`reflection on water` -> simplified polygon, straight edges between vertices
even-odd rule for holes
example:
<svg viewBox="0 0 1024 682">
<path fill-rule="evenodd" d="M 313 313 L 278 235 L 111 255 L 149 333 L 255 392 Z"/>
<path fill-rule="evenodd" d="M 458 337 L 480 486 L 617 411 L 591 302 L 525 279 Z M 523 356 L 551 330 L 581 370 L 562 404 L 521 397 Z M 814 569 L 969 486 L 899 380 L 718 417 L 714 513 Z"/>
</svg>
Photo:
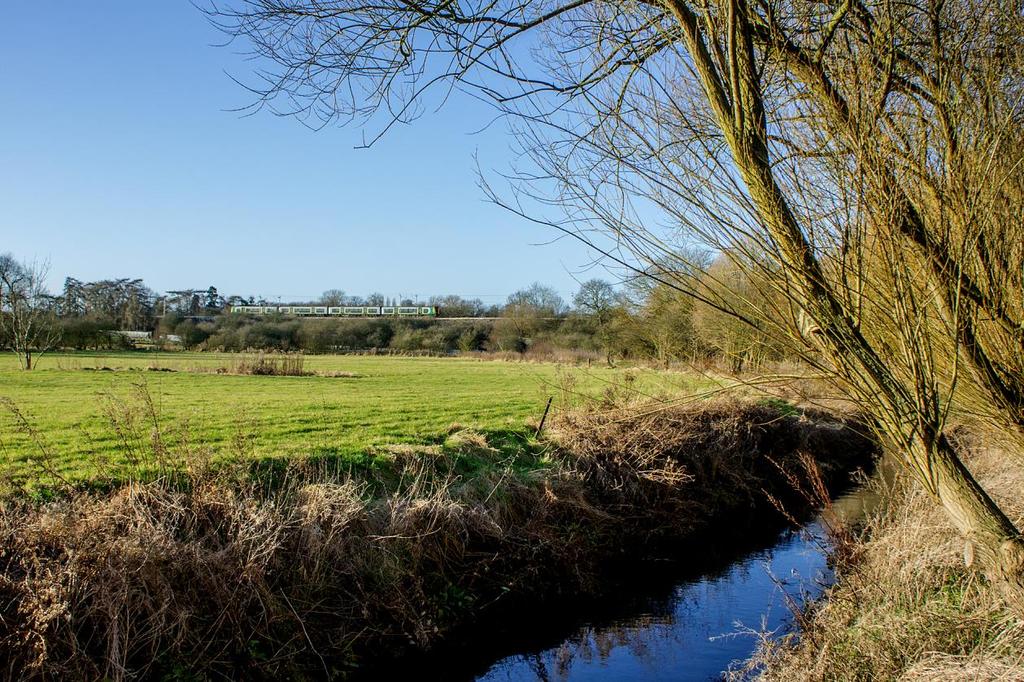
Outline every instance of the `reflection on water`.
<svg viewBox="0 0 1024 682">
<path fill-rule="evenodd" d="M 362 671 L 359 679 L 410 679 L 455 682 L 483 681 L 487 682 L 679 680 L 715 680 L 731 667 L 738 668 L 752 655 L 762 634 L 780 635 L 793 628 L 793 610 L 808 599 L 817 599 L 834 578 L 827 564 L 828 542 L 822 523 L 813 520 L 800 530 L 778 531 L 773 516 L 751 518 L 755 525 L 727 524 L 653 560 L 629 562 L 609 574 L 609 589 L 601 599 L 562 600 L 514 611 L 507 617 L 495 617 L 469 627 L 434 650 Z M 832 511 L 847 522 L 856 523 L 879 502 L 878 486 L 866 486 L 838 498 Z"/>
<path fill-rule="evenodd" d="M 732 662 L 750 657 L 757 643 L 757 633 L 768 631 L 783 632 L 792 626 L 792 603 L 815 597 L 833 580 L 825 556 L 826 541 L 821 526 L 813 522 L 800 531 L 784 532 L 775 545 L 742 558 L 715 575 L 684 582 L 674 587 L 669 594 L 636 606 L 630 615 L 605 622 L 584 624 L 557 646 L 507 657 L 493 664 L 478 680 L 493 682 L 537 680 L 717 680 Z"/>
</svg>

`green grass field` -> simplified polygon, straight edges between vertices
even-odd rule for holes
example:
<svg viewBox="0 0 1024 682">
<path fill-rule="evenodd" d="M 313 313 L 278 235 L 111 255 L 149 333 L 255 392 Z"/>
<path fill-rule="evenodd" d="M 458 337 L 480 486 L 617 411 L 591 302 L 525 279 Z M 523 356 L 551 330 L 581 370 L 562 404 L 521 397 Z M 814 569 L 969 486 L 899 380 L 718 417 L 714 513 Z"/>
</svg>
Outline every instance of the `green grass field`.
<svg viewBox="0 0 1024 682">
<path fill-rule="evenodd" d="M 68 480 L 83 480 L 122 469 L 131 461 L 133 448 L 145 451 L 155 429 L 176 449 L 208 450 L 214 457 L 293 457 L 321 453 L 355 455 L 388 444 L 426 444 L 438 442 L 454 423 L 483 432 L 525 431 L 527 422 L 539 420 L 548 397 L 553 395 L 556 408 L 603 394 L 611 387 L 625 384 L 623 370 L 477 360 L 356 356 L 307 356 L 306 370 L 355 373 L 355 377 L 309 376 L 305 377 L 243 376 L 194 371 L 228 365 L 237 357 L 210 353 L 135 353 L 49 355 L 31 372 L 20 371 L 13 355 L 0 358 L 0 396 L 7 403 L 0 412 L 0 449 L 7 473 L 18 483 L 42 476 L 44 464 Z M 662 394 L 691 393 L 709 388 L 708 379 L 642 370 L 629 370 L 637 379 L 629 383 L 634 391 Z M 151 367 L 169 368 L 174 372 L 149 371 Z M 145 410 L 146 395 L 155 409 Z"/>
</svg>

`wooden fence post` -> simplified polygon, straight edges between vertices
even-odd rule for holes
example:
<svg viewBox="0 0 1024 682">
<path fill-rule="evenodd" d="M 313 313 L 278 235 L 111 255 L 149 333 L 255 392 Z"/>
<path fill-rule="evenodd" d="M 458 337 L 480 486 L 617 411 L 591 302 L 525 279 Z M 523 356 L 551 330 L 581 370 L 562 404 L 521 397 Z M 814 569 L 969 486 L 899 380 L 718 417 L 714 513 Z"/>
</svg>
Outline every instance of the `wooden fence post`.
<svg viewBox="0 0 1024 682">
<path fill-rule="evenodd" d="M 539 437 L 542 431 L 552 403 L 553 397 L 549 397 L 541 420 L 539 424 L 535 433 L 535 438 Z"/>
</svg>

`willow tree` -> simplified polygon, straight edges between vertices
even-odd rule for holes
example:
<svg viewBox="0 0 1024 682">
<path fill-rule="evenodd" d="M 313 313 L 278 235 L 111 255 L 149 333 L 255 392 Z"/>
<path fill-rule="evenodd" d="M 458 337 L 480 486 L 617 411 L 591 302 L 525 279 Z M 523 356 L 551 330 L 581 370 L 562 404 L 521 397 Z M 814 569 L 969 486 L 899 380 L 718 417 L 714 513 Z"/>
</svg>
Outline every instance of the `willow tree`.
<svg viewBox="0 0 1024 682">
<path fill-rule="evenodd" d="M 960 408 L 1019 434 L 1024 423 L 1024 306 L 1021 281 L 1024 166 L 1020 101 L 1024 28 L 1015 4 L 950 0 L 806 2 L 802 0 L 243 0 L 209 12 L 226 32 L 248 43 L 261 61 L 255 107 L 267 106 L 317 125 L 353 120 L 379 124 L 376 133 L 413 118 L 432 90 L 462 89 L 490 100 L 503 114 L 523 153 L 504 190 L 485 188 L 501 205 L 585 241 L 613 262 L 686 292 L 713 308 L 734 315 L 803 358 L 870 414 L 879 434 L 943 506 L 989 574 L 1021 597 L 1024 547 L 1019 531 L 966 469 L 947 436 L 947 419 Z M 707 271 L 697 278 L 682 257 L 695 243 L 725 255 L 765 294 L 755 306 Z"/>
</svg>

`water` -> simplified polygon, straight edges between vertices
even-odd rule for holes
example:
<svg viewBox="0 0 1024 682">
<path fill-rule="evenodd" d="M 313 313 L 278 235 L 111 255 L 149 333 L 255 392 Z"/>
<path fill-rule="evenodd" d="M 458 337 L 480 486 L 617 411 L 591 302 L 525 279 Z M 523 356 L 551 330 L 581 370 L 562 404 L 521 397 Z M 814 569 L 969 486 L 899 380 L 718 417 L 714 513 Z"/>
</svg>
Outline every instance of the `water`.
<svg viewBox="0 0 1024 682">
<path fill-rule="evenodd" d="M 459 682 L 600 682 L 718 680 L 727 670 L 741 668 L 755 651 L 762 636 L 777 637 L 794 630 L 794 611 L 809 600 L 818 599 L 834 578 L 827 561 L 830 546 L 821 519 L 812 520 L 799 529 L 779 530 L 766 514 L 758 527 L 731 525 L 692 542 L 660 561 L 635 560 L 609 578 L 609 590 L 599 599 L 586 599 L 522 610 L 508 619 L 495 618 L 465 631 L 425 657 L 402 661 L 385 676 L 374 674 L 368 679 L 417 679 Z M 836 500 L 831 512 L 845 523 L 857 524 L 881 502 L 878 484 L 851 491 Z M 877 482 L 889 482 L 893 468 L 883 460 L 875 472 Z"/>
<path fill-rule="evenodd" d="M 673 584 L 666 592 L 655 587 L 652 594 L 628 596 L 617 613 L 580 623 L 560 643 L 528 649 L 493 662 L 477 680 L 489 682 L 554 681 L 706 680 L 719 678 L 727 668 L 752 656 L 760 633 L 769 632 L 779 635 L 793 628 L 792 606 L 818 597 L 834 578 L 826 560 L 827 541 L 822 526 L 814 521 L 799 531 L 783 531 L 772 546 L 750 552 L 719 570 Z"/>
<path fill-rule="evenodd" d="M 504 651 L 477 649 L 469 668 L 457 673 L 449 667 L 443 678 L 484 682 L 598 682 L 720 680 L 726 670 L 740 668 L 754 653 L 762 636 L 777 637 L 794 630 L 794 610 L 819 597 L 835 579 L 827 561 L 830 545 L 820 518 L 794 530 L 717 535 L 672 561 L 674 568 L 660 572 L 641 565 L 631 578 L 620 582 L 624 589 L 581 611 L 539 619 L 526 627 L 516 626 L 501 633 Z M 836 499 L 830 512 L 843 523 L 856 526 L 884 502 L 881 491 L 892 484 L 897 465 L 884 457 L 873 472 L 874 483 L 854 489 Z"/>
</svg>

